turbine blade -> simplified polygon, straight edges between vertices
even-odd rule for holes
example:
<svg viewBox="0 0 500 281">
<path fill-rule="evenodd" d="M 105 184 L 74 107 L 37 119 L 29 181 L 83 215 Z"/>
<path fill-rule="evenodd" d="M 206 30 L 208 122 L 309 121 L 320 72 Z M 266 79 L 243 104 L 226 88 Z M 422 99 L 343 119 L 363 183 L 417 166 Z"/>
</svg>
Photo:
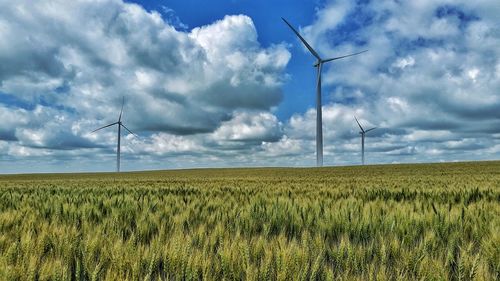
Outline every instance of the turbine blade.
<svg viewBox="0 0 500 281">
<path fill-rule="evenodd" d="M 364 129 L 363 129 L 358 120 L 356 117 L 357 116 L 354 116 L 357 123 L 362 132 L 365 133 Z"/>
<path fill-rule="evenodd" d="M 109 124 L 105 126 L 104 126 L 92 131 L 91 133 L 93 133 L 99 130 L 112 126 L 118 124 L 118 122 L 114 122 L 114 123 Z"/>
<path fill-rule="evenodd" d="M 365 131 L 367 132 L 371 131 L 375 129 L 377 129 L 377 127 L 372 127 L 374 128 L 371 128 Z"/>
<path fill-rule="evenodd" d="M 117 121 L 121 121 L 121 119 L 123 111 L 124 103 L 125 99 L 123 95 L 122 101 L 121 112 L 120 110 L 119 120 Z"/>
<path fill-rule="evenodd" d="M 320 56 L 318 54 L 307 42 L 298 32 L 291 24 L 282 17 L 282 19 L 292 30 L 299 38 L 306 47 L 311 53 L 314 56 L 319 60 L 321 60 Z"/>
<path fill-rule="evenodd" d="M 331 61 L 340 59 L 352 56 L 358 55 L 362 53 L 366 52 L 369 50 L 366 50 L 356 53 L 342 56 L 338 57 L 336 57 L 328 59 L 322 60 L 323 63 Z"/>
<path fill-rule="evenodd" d="M 138 135 L 137 135 L 128 129 L 125 125 L 121 124 L 119 124 L 123 127 L 130 133 L 136 137 L 139 138 Z"/>
</svg>

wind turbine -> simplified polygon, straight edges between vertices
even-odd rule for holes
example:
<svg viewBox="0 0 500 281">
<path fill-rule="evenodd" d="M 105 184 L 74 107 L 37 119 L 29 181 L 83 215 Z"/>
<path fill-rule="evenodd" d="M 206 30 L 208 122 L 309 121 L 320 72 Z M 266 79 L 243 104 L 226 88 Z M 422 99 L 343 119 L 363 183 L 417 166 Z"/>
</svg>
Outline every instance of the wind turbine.
<svg viewBox="0 0 500 281">
<path fill-rule="evenodd" d="M 365 135 L 366 133 L 375 129 L 377 128 L 375 127 L 371 128 L 365 131 L 363 128 L 360 124 L 356 116 L 354 116 L 356 121 L 358 125 L 361 130 L 360 132 L 359 132 L 361 136 L 362 154 L 362 165 L 364 165 L 365 164 L 364 151 Z"/>
<path fill-rule="evenodd" d="M 316 121 L 316 154 L 317 166 L 323 166 L 323 144 L 322 121 L 322 113 L 321 90 L 321 73 L 323 64 L 332 61 L 356 55 L 366 52 L 367 50 L 360 52 L 342 56 L 325 59 L 322 59 L 319 55 L 307 42 L 298 32 L 298 31 L 294 29 L 290 23 L 283 18 L 282 19 L 292 30 L 302 42 L 305 46 L 310 52 L 317 60 L 313 66 L 317 68 L 317 77 L 316 100 L 316 114 L 317 112 Z"/>
<path fill-rule="evenodd" d="M 121 119 L 123 111 L 124 103 L 125 99 L 123 96 L 121 109 L 118 121 L 104 126 L 97 129 L 91 132 L 92 133 L 93 133 L 100 130 L 114 125 L 118 125 L 118 133 L 117 152 L 117 158 L 116 171 L 120 173 L 120 154 L 121 134 L 121 127 L 122 127 L 128 131 L 128 132 L 137 137 L 137 135 L 129 130 L 122 122 Z"/>
</svg>

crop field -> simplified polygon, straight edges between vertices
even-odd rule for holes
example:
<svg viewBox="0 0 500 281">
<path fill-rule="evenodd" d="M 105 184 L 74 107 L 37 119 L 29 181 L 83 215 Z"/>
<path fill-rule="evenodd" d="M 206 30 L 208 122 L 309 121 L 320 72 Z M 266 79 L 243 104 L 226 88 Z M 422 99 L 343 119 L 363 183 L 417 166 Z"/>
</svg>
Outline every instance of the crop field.
<svg viewBox="0 0 500 281">
<path fill-rule="evenodd" d="M 363 167 L 219 169 L 97 174 L 0 175 L 0 280 L 500 280 L 500 162 L 478 162 L 471 163 L 367 166 Z"/>
</svg>

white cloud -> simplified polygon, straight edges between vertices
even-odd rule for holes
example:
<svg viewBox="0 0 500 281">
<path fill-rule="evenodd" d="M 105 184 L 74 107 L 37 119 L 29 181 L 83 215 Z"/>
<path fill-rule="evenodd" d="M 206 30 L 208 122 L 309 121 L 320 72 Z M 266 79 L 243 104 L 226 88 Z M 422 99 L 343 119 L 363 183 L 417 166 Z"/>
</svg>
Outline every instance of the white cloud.
<svg viewBox="0 0 500 281">
<path fill-rule="evenodd" d="M 148 12 L 138 5 L 111 0 L 97 2 L 77 1 L 68 4 L 64 1 L 39 1 L 35 3 L 24 1 L 9 4 L 0 13 L 4 19 L 1 23 L 4 41 L 0 49 L 0 57 L 5 63 L 0 69 L 0 91 L 14 95 L 25 101 L 34 103 L 44 100 L 55 106 L 65 106 L 75 110 L 84 117 L 99 119 L 115 115 L 120 98 L 124 95 L 131 104 L 127 113 L 132 127 L 138 131 L 164 131 L 176 134 L 189 134 L 212 131 L 229 118 L 234 110 L 251 109 L 267 110 L 280 102 L 282 95 L 280 87 L 283 79 L 283 71 L 291 55 L 283 45 L 274 45 L 263 49 L 257 40 L 257 34 L 252 20 L 245 15 L 228 16 L 212 24 L 195 28 L 189 32 L 179 31 L 167 23 L 158 12 Z"/>
<path fill-rule="evenodd" d="M 197 143 L 194 139 L 183 136 L 177 136 L 169 134 L 163 133 L 159 133 L 151 135 L 150 142 L 135 142 L 135 147 L 139 147 L 144 149 L 144 152 L 149 153 L 160 155 L 172 154 L 187 153 L 201 153 L 205 150 L 201 144 Z"/>
<path fill-rule="evenodd" d="M 70 150 L 98 147 L 102 153 L 113 154 L 117 130 L 110 128 L 89 135 L 91 130 L 117 120 L 122 95 L 126 97 L 123 119 L 126 125 L 137 133 L 143 133 L 147 139 L 124 141 L 123 153 L 160 155 L 206 150 L 216 141 L 239 140 L 244 148 L 258 147 L 262 141 L 277 140 L 280 136 L 280 125 L 276 117 L 267 111 L 278 105 L 282 97 L 281 86 L 285 78 L 284 70 L 291 56 L 284 44 L 276 44 L 263 48 L 257 40 L 257 33 L 252 19 L 244 15 L 227 16 L 216 22 L 187 31 L 178 31 L 186 28 L 167 7 L 162 11 L 163 15 L 156 11 L 148 12 L 138 5 L 115 0 L 96 1 L 36 1 L 22 1 L 0 4 L 0 36 L 5 39 L 0 41 L 0 94 L 11 96 L 15 104 L 22 104 L 22 108 L 0 106 L 0 114 L 8 123 L 0 125 L 0 139 L 7 140 L 17 156 L 34 156 L 32 152 L 20 153 L 33 150 L 49 153 L 54 150 Z M 134 143 L 147 146 L 147 150 L 134 148 Z M 78 154 L 85 155 L 90 152 L 82 150 Z M 255 118 L 249 112 L 258 112 Z M 213 139 L 206 143 L 203 138 Z"/>
<path fill-rule="evenodd" d="M 282 98 L 282 86 L 288 77 L 284 70 L 292 57 L 284 43 L 262 47 L 252 19 L 244 15 L 226 16 L 213 23 L 188 30 L 168 7 L 159 12 L 148 12 L 138 5 L 115 0 L 89 1 L 19 1 L 0 4 L 0 38 L 0 76 L 0 94 L 9 96 L 11 100 L 0 105 L 0 143 L 5 161 L 0 163 L 2 170 L 10 168 L 5 163 L 15 160 L 25 164 L 42 163 L 50 170 L 74 159 L 91 167 L 108 167 L 95 165 L 96 159 L 113 162 L 116 142 L 116 127 L 89 134 L 94 129 L 117 120 L 122 96 L 126 97 L 123 119 L 128 127 L 142 136 L 138 139 L 126 135 L 122 136 L 124 165 L 135 160 L 146 168 L 253 165 L 314 165 L 316 111 L 312 108 L 296 114 L 288 120 L 279 120 L 273 113 Z M 489 134 L 500 134 L 500 95 L 500 29 L 497 24 L 500 6 L 488 1 L 384 1 L 357 2 L 343 1 L 328 1 L 316 11 L 314 22 L 299 29 L 319 53 L 326 57 L 370 49 L 362 55 L 325 65 L 323 80 L 325 103 L 323 107 L 325 164 L 350 164 L 359 162 L 359 136 L 354 114 L 365 127 L 378 126 L 367 138 L 367 162 L 373 163 L 411 162 L 498 158 L 498 146 Z M 78 166 L 63 165 L 72 169 Z"/>
<path fill-rule="evenodd" d="M 266 112 L 239 112 L 229 121 L 225 122 L 213 133 L 213 137 L 217 140 L 226 141 L 224 140 L 235 141 L 276 141 L 282 136 L 281 128 L 282 124 L 278 121 L 277 117 L 270 113 Z"/>
<path fill-rule="evenodd" d="M 395 67 L 402 69 L 413 66 L 415 64 L 415 60 L 412 56 L 408 56 L 408 57 L 399 59 L 395 62 L 392 65 Z"/>
<path fill-rule="evenodd" d="M 305 146 L 306 143 L 303 141 L 295 139 L 291 139 L 286 136 L 282 136 L 284 137 L 277 142 L 263 142 L 262 147 L 264 150 L 266 155 L 270 157 L 285 156 L 289 155 L 293 156 L 297 156 L 301 155 L 308 150 Z M 288 164 L 293 165 L 293 162 Z M 304 163 L 299 163 L 299 165 Z"/>
<path fill-rule="evenodd" d="M 486 148 L 493 145 L 487 134 L 498 132 L 500 97 L 497 92 L 500 85 L 498 73 L 500 34 L 495 16 L 488 9 L 492 2 L 483 1 L 474 5 L 466 1 L 418 1 L 396 2 L 384 1 L 357 4 L 351 1 L 328 1 L 322 10 L 318 11 L 316 21 L 302 29 L 308 34 L 312 44 L 325 57 L 369 48 L 369 53 L 332 63 L 324 68 L 323 87 L 331 91 L 334 103 L 324 105 L 325 158 L 328 154 L 337 163 L 348 163 L 358 139 L 355 130 L 348 128 L 353 114 L 364 116 L 363 124 L 369 121 L 382 129 L 373 131 L 374 135 L 367 139 L 368 151 L 377 162 L 392 162 L 398 157 L 397 162 L 434 161 L 460 159 L 489 159 L 499 156 L 486 153 Z M 294 115 L 286 127 L 285 134 L 294 138 L 315 140 L 315 110 L 311 109 L 301 115 Z M 335 23 L 324 25 L 327 18 L 336 19 Z M 302 128 L 308 133 L 298 134 Z M 344 37 L 343 43 L 337 40 Z"/>
</svg>

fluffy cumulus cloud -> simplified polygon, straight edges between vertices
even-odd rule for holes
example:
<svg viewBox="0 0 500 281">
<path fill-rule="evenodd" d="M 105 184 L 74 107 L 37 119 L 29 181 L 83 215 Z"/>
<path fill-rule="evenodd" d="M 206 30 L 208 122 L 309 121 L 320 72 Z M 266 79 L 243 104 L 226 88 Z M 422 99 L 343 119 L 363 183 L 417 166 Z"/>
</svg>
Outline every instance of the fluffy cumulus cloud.
<svg viewBox="0 0 500 281">
<path fill-rule="evenodd" d="M 111 170 L 115 155 L 116 126 L 90 134 L 93 129 L 117 121 L 123 96 L 125 100 L 123 122 L 140 137 L 124 134 L 122 140 L 125 169 L 220 166 L 313 165 L 315 142 L 315 109 L 305 109 L 286 120 L 279 120 L 274 113 L 284 96 L 282 89 L 287 80 L 286 68 L 292 58 L 287 47 L 300 41 L 261 45 L 252 19 L 244 15 L 225 16 L 204 26 L 189 27 L 165 6 L 163 14 L 120 0 L 76 1 L 50 1 L 17 1 L 0 3 L 0 154 L 0 172 L 76 170 Z M 361 1 L 333 0 L 320 3 L 313 20 L 299 28 L 311 44 L 326 58 L 369 48 L 363 55 L 330 63 L 323 68 L 325 164 L 352 164 L 360 162 L 359 129 L 354 120 L 355 114 L 364 127 L 378 126 L 367 138 L 367 162 L 374 163 L 441 161 L 498 158 L 500 133 L 500 29 L 498 22 L 500 6 L 490 1 Z"/>
<path fill-rule="evenodd" d="M 257 33 L 252 19 L 244 15 L 227 16 L 208 25 L 187 30 L 187 25 L 172 22 L 172 10 L 166 19 L 157 11 L 148 12 L 138 5 L 115 0 L 95 1 L 21 1 L 0 4 L 0 107 L 2 122 L 0 126 L 0 141 L 7 149 L 2 151 L 2 158 L 10 160 L 21 155 L 18 148 L 43 152 L 34 156 L 49 154 L 64 158 L 71 153 L 91 158 L 90 154 L 113 153 L 111 148 L 116 139 L 116 129 L 108 128 L 94 135 L 88 132 L 118 119 L 122 97 L 126 100 L 123 119 L 128 128 L 142 135 L 140 140 L 124 139 L 124 149 L 140 157 L 190 152 L 217 154 L 215 148 L 231 142 L 238 143 L 239 149 L 251 149 L 265 141 L 274 141 L 281 137 L 281 125 L 269 110 L 279 104 L 283 95 L 281 86 L 285 78 L 284 70 L 291 56 L 283 43 L 262 47 L 257 40 Z M 72 150 L 65 154 L 58 150 Z M 137 148 L 145 144 L 148 148 Z"/>
<path fill-rule="evenodd" d="M 367 158 L 374 163 L 440 161 L 491 159 L 498 158 L 496 134 L 500 133 L 500 77 L 499 73 L 500 57 L 500 29 L 498 22 L 500 6 L 489 1 L 326 1 L 318 12 L 313 23 L 300 29 L 314 47 L 325 57 L 340 55 L 365 49 L 370 51 L 359 56 L 334 62 L 326 66 L 323 78 L 327 101 L 324 107 L 325 164 L 358 163 L 360 146 L 357 126 L 353 116 L 357 115 L 363 125 L 380 127 L 367 137 Z M 286 135 L 298 141 L 309 142 L 306 146 L 314 146 L 315 110 L 311 109 L 304 114 L 293 116 L 287 124 Z M 284 138 L 285 143 L 291 140 Z"/>
</svg>

